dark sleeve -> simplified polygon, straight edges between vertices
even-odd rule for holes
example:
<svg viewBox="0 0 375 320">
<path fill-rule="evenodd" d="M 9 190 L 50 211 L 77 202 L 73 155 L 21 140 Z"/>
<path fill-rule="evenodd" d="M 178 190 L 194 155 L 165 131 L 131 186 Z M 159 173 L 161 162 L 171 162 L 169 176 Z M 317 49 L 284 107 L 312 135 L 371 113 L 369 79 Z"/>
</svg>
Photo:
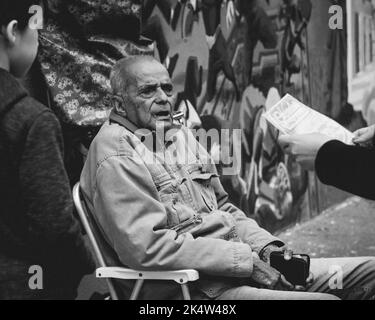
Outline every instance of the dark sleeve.
<svg viewBox="0 0 375 320">
<path fill-rule="evenodd" d="M 20 160 L 19 175 L 23 205 L 25 209 L 28 221 L 28 234 L 29 244 L 40 254 L 39 259 L 51 263 L 62 263 L 66 266 L 71 264 L 81 271 L 92 268 L 92 262 L 91 257 L 83 241 L 79 224 L 73 215 L 73 205 L 70 186 L 63 162 L 63 143 L 60 125 L 53 113 L 49 111 L 45 111 L 34 121 L 28 132 L 23 153 Z"/>
<path fill-rule="evenodd" d="M 356 146 L 350 146 L 338 141 L 330 141 L 323 146 L 319 151 L 317 156 L 315 165 L 317 174 L 321 182 L 325 184 L 330 185 L 351 193 L 355 195 L 370 199 L 375 201 L 375 150 Z"/>
</svg>

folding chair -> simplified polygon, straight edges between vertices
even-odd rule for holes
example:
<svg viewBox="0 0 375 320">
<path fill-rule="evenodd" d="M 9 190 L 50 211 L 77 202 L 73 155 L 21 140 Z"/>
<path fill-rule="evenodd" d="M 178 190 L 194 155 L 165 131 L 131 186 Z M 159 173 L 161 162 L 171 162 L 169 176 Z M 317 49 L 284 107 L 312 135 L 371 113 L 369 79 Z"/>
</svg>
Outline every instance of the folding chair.
<svg viewBox="0 0 375 320">
<path fill-rule="evenodd" d="M 188 283 L 199 279 L 199 273 L 195 270 L 163 271 L 138 271 L 122 267 L 119 261 L 115 257 L 113 249 L 108 245 L 101 232 L 92 214 L 87 207 L 81 195 L 80 186 L 78 182 L 73 189 L 73 200 L 80 219 L 89 239 L 91 245 L 96 259 L 99 266 L 96 270 L 96 277 L 106 279 L 111 299 L 115 301 L 119 299 L 112 279 L 125 280 L 137 280 L 131 294 L 130 300 L 136 300 L 138 297 L 145 280 L 150 280 L 173 281 L 180 285 L 182 290 L 183 296 L 185 300 L 191 300 Z M 107 261 L 115 262 L 116 267 L 109 267 Z"/>
</svg>

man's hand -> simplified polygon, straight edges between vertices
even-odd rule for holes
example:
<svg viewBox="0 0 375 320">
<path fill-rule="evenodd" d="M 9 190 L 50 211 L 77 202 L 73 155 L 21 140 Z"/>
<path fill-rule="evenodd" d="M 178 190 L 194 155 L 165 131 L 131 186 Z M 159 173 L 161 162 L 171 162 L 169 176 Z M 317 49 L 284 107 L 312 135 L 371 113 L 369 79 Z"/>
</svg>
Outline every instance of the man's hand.
<svg viewBox="0 0 375 320">
<path fill-rule="evenodd" d="M 284 256 L 285 260 L 289 260 L 291 259 L 293 255 L 293 251 L 287 246 L 278 247 L 278 246 L 272 244 L 264 248 L 262 254 L 260 258 L 265 262 L 269 264 L 270 264 L 270 257 L 272 252 L 277 252 L 284 253 Z"/>
<path fill-rule="evenodd" d="M 286 245 L 282 247 L 279 247 L 275 245 L 271 244 L 265 248 L 264 249 L 261 257 L 263 261 L 269 264 L 270 264 L 270 257 L 272 252 L 279 252 L 284 253 L 284 260 L 288 260 L 292 259 L 293 255 L 293 251 Z M 314 280 L 314 274 L 310 273 L 308 278 L 306 281 L 306 287 L 302 286 L 295 286 L 294 289 L 296 291 L 306 292 L 309 287 L 313 284 Z"/>
<path fill-rule="evenodd" d="M 300 135 L 284 135 L 279 138 L 279 143 L 285 152 L 290 155 L 295 156 L 297 161 L 304 169 L 309 170 L 313 170 L 316 157 L 318 152 L 323 145 L 332 140 L 333 139 L 323 134 L 317 133 L 312 134 Z"/>
<path fill-rule="evenodd" d="M 310 272 L 308 279 L 306 281 L 306 288 L 303 289 L 309 288 L 314 282 L 315 280 L 314 274 Z M 305 289 L 304 291 L 306 291 Z"/>
<path fill-rule="evenodd" d="M 261 286 L 261 288 L 273 290 L 286 291 L 294 291 L 294 286 L 286 280 L 284 276 L 279 272 L 275 269 L 270 266 L 269 264 L 264 262 L 257 257 L 253 255 L 253 272 L 251 278 L 252 280 Z"/>
<path fill-rule="evenodd" d="M 375 135 L 375 125 L 372 126 L 360 129 L 354 132 L 354 136 L 353 143 L 358 144 L 366 144 L 371 143 Z"/>
</svg>

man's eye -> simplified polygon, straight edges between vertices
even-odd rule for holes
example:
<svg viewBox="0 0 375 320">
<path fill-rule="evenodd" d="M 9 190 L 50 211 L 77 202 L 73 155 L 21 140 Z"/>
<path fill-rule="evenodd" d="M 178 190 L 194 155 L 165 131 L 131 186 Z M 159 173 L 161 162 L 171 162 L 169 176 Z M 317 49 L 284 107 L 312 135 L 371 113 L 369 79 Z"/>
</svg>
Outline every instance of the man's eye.
<svg viewBox="0 0 375 320">
<path fill-rule="evenodd" d="M 141 92 L 142 95 L 147 95 L 145 96 L 151 95 L 155 92 L 155 88 L 153 87 L 149 87 L 142 89 Z"/>
<path fill-rule="evenodd" d="M 167 94 L 172 94 L 173 92 L 173 85 L 169 84 L 165 84 L 161 86 L 162 90 Z"/>
</svg>

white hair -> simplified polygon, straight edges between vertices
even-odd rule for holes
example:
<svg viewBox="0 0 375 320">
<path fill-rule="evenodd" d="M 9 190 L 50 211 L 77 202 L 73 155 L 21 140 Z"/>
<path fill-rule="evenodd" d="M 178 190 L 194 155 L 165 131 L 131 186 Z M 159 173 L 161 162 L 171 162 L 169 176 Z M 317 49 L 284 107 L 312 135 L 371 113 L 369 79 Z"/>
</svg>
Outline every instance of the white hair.
<svg viewBox="0 0 375 320">
<path fill-rule="evenodd" d="M 117 62 L 114 66 L 111 72 L 110 77 L 110 82 L 113 95 L 122 95 L 127 90 L 129 83 L 132 78 L 132 72 L 130 69 L 130 67 L 137 63 L 154 61 L 158 62 L 153 56 L 145 55 L 137 55 L 133 56 L 130 56 L 122 59 Z"/>
</svg>

